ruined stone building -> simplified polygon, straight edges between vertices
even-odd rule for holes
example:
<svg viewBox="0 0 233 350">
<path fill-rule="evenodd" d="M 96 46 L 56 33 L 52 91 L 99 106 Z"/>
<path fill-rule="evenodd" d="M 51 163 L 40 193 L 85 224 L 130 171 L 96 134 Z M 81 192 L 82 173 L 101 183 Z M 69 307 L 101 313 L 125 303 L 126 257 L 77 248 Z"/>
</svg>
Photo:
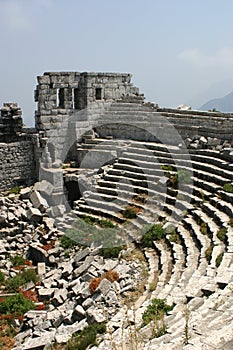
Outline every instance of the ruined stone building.
<svg viewBox="0 0 233 350">
<path fill-rule="evenodd" d="M 131 82 L 131 75 L 119 73 L 55 72 L 47 72 L 38 77 L 38 84 L 35 91 L 35 100 L 38 104 L 35 114 L 35 129 L 27 128 L 23 126 L 20 108 L 15 104 L 7 103 L 1 108 L 0 123 L 0 155 L 1 159 L 0 180 L 0 190 L 19 185 L 33 183 L 37 178 L 42 154 L 47 152 L 51 164 L 58 160 L 62 162 L 68 158 L 77 160 L 78 156 L 74 145 L 88 130 L 92 130 L 101 137 L 108 137 L 139 140 L 155 140 L 165 143 L 175 144 L 183 139 L 197 135 L 208 137 L 214 137 L 232 142 L 233 116 L 229 114 L 182 110 L 165 108 L 159 108 L 157 104 L 146 102 L 144 96 Z M 174 126 L 180 136 L 179 141 L 174 133 Z"/>
</svg>

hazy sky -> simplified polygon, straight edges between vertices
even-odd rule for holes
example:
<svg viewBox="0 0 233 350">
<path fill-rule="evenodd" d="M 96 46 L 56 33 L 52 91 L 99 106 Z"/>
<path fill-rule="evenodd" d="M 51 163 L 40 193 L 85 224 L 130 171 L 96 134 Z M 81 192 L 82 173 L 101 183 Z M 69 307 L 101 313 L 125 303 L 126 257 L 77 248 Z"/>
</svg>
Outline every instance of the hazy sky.
<svg viewBox="0 0 233 350">
<path fill-rule="evenodd" d="M 26 125 L 34 124 L 34 112 L 36 107 L 33 94 L 37 82 L 36 77 L 46 71 L 100 71 L 129 72 L 133 74 L 133 82 L 145 95 L 148 100 L 156 102 L 161 106 L 174 107 L 182 103 L 192 103 L 193 107 L 197 107 L 211 97 L 219 97 L 233 90 L 233 0 L 227 0 L 108 0 L 0 0 L 0 106 L 4 102 L 17 102 L 22 107 Z"/>
</svg>

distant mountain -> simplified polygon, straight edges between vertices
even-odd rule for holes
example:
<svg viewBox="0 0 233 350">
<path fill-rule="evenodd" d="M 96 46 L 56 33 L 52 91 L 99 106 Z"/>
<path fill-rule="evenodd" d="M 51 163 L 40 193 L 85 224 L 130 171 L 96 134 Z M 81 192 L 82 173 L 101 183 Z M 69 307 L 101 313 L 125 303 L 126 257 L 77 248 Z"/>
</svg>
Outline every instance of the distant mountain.
<svg viewBox="0 0 233 350">
<path fill-rule="evenodd" d="M 232 112 L 233 114 L 233 90 L 232 92 L 221 98 L 218 98 L 210 100 L 197 109 L 201 110 L 206 111 L 210 110 L 215 109 L 222 112 Z"/>
</svg>

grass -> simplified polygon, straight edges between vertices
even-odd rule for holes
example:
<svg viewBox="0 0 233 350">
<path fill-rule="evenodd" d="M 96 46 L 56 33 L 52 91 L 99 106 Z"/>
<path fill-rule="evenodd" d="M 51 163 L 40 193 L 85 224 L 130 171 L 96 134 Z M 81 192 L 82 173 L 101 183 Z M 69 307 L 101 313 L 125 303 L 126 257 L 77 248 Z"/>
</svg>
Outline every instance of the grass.
<svg viewBox="0 0 233 350">
<path fill-rule="evenodd" d="M 67 236 L 65 235 L 64 235 L 60 237 L 60 245 L 65 249 L 70 249 L 74 248 L 77 244 L 76 242 Z"/>
<path fill-rule="evenodd" d="M 113 224 L 110 220 L 102 219 L 100 220 L 99 221 L 99 225 L 103 228 L 113 228 L 117 225 Z"/>
<path fill-rule="evenodd" d="M 86 327 L 80 332 L 76 333 L 73 334 L 71 339 L 68 342 L 65 348 L 65 350 L 86 350 L 89 346 L 93 345 L 97 345 L 97 335 L 100 334 L 104 334 L 106 331 L 106 327 L 105 323 L 102 323 L 98 324 L 93 324 Z"/>
<path fill-rule="evenodd" d="M 99 251 L 99 255 L 103 256 L 105 258 L 118 258 L 120 252 L 124 249 L 125 249 L 125 246 L 119 246 L 117 247 L 109 247 L 101 248 L 100 253 Z"/>
<path fill-rule="evenodd" d="M 101 220 L 101 225 L 106 227 L 96 227 L 93 223 L 90 218 L 84 220 L 82 219 L 77 219 L 72 223 L 72 227 L 66 231 L 64 236 L 60 240 L 62 247 L 66 249 L 71 248 L 77 245 L 82 246 L 90 246 L 93 242 L 97 247 L 102 245 L 104 249 L 105 248 L 120 247 L 126 245 L 121 237 L 123 231 L 115 225 L 112 228 L 112 224 L 107 220 Z M 87 223 L 88 219 L 92 224 Z"/>
<path fill-rule="evenodd" d="M 168 240 L 169 238 L 169 241 L 174 243 L 181 244 L 181 240 L 180 237 L 175 230 L 173 231 L 172 231 L 171 235 L 170 233 Z"/>
<path fill-rule="evenodd" d="M 202 222 L 200 226 L 200 230 L 203 235 L 207 235 L 208 233 L 208 226 L 206 222 Z"/>
<path fill-rule="evenodd" d="M 162 170 L 167 171 L 174 171 L 174 170 L 173 166 L 169 165 L 163 165 L 161 166 Z"/>
</svg>

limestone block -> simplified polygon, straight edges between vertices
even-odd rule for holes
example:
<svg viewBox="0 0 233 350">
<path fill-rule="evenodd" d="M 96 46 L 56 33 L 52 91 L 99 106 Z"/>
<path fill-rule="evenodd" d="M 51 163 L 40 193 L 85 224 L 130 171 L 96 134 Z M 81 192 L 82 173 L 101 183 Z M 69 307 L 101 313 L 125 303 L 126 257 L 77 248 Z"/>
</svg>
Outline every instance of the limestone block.
<svg viewBox="0 0 233 350">
<path fill-rule="evenodd" d="M 99 292 L 104 295 L 107 295 L 111 288 L 112 288 L 112 284 L 109 280 L 108 281 L 105 277 L 101 282 L 96 290 L 96 292 Z"/>
<path fill-rule="evenodd" d="M 40 222 L 42 218 L 42 215 L 40 211 L 36 208 L 31 207 L 31 209 L 30 207 L 27 211 L 27 217 L 28 219 L 36 222 Z"/>
<path fill-rule="evenodd" d="M 105 322 L 106 320 L 106 315 L 104 315 L 102 310 L 99 310 L 93 307 L 92 307 L 88 309 L 87 308 L 86 314 L 87 312 L 87 317 L 90 322 L 94 322 L 98 323 Z"/>
<path fill-rule="evenodd" d="M 43 212 L 48 208 L 48 204 L 47 202 L 41 195 L 38 191 L 33 191 L 30 196 L 30 199 L 34 207 L 38 209 L 42 212 Z"/>
<path fill-rule="evenodd" d="M 81 305 L 77 305 L 74 310 L 72 316 L 75 322 L 76 321 L 80 321 L 85 318 L 86 312 L 82 306 Z"/>
<path fill-rule="evenodd" d="M 44 275 L 46 271 L 46 266 L 44 262 L 38 262 L 37 267 L 37 272 L 39 276 Z"/>
</svg>

